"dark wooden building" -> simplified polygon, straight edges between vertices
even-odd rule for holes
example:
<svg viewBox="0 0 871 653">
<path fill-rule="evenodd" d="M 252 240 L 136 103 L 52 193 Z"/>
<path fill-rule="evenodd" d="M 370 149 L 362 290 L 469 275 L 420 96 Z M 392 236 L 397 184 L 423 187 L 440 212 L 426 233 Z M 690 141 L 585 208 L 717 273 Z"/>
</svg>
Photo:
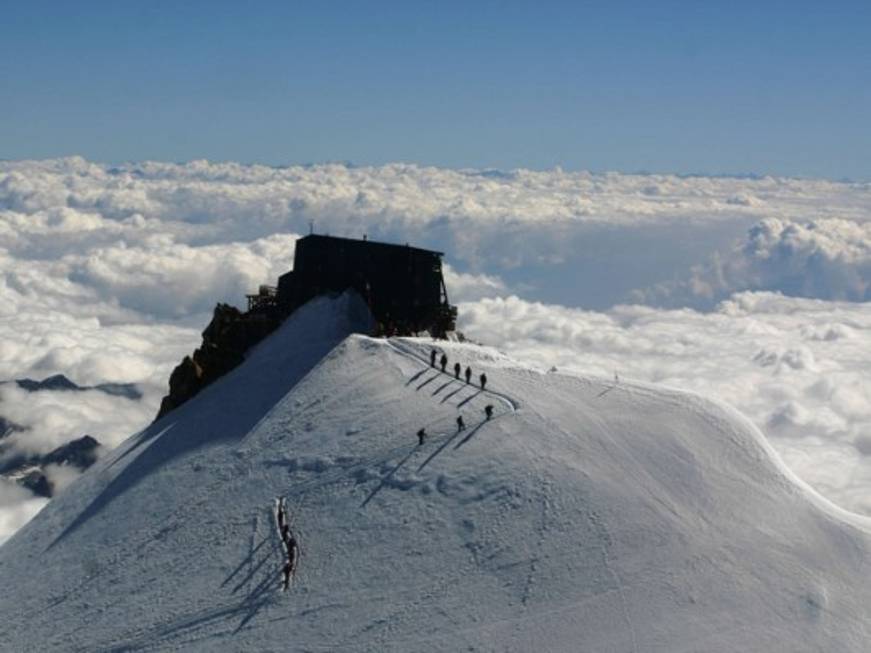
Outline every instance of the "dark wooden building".
<svg viewBox="0 0 871 653">
<path fill-rule="evenodd" d="M 455 329 L 457 309 L 450 305 L 442 273 L 442 253 L 409 246 L 312 234 L 296 240 L 294 269 L 280 276 L 277 289 L 263 286 L 257 295 L 249 296 L 249 309 L 254 310 L 275 310 L 288 314 L 317 295 L 354 288 L 368 304 L 378 324 L 379 333 L 383 335 L 407 335 L 427 331 L 438 338 Z"/>
</svg>

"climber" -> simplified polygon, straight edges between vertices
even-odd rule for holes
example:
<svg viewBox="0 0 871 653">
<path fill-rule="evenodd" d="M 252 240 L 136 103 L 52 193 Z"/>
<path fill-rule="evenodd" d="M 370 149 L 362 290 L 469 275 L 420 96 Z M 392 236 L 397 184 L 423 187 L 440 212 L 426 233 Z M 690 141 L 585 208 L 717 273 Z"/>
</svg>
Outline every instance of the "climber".
<svg viewBox="0 0 871 653">
<path fill-rule="evenodd" d="M 493 411 L 493 407 L 491 404 L 487 404 L 484 409 L 486 417 L 486 420 L 490 420 L 492 417 Z"/>
<path fill-rule="evenodd" d="M 465 424 L 462 416 L 461 415 L 457 417 L 456 421 L 458 429 L 458 433 L 464 430 L 465 428 Z"/>
<path fill-rule="evenodd" d="M 471 367 L 467 366 L 465 370 L 465 375 L 466 383 L 469 385 L 472 372 Z"/>
<path fill-rule="evenodd" d="M 430 366 L 435 368 L 437 353 L 436 349 L 432 349 L 430 355 Z"/>
<path fill-rule="evenodd" d="M 289 588 L 290 581 L 295 572 L 298 555 L 298 550 L 296 540 L 291 534 L 285 542 L 288 557 L 283 569 L 283 588 L 285 591 Z"/>
<path fill-rule="evenodd" d="M 288 557 L 288 561 L 291 567 L 291 574 L 295 569 L 298 552 L 297 543 L 293 535 L 289 533 L 289 537 L 285 542 L 287 549 Z"/>
<path fill-rule="evenodd" d="M 290 581 L 293 571 L 293 566 L 292 562 L 288 560 L 284 565 L 282 572 L 283 576 L 282 585 L 284 592 L 288 589 Z"/>
<path fill-rule="evenodd" d="M 485 373 L 483 373 L 479 376 L 480 380 L 481 389 L 484 390 L 485 386 L 486 386 L 487 378 Z"/>
<path fill-rule="evenodd" d="M 455 378 L 458 379 L 461 371 L 461 366 L 459 362 L 456 362 L 454 366 Z"/>
<path fill-rule="evenodd" d="M 424 444 L 426 436 L 427 435 L 424 428 L 422 428 L 417 432 L 417 436 L 419 441 L 419 446 L 422 446 Z"/>
<path fill-rule="evenodd" d="M 446 366 L 448 362 L 448 359 L 445 353 L 443 353 L 440 360 L 441 367 L 441 371 L 445 373 Z"/>
</svg>

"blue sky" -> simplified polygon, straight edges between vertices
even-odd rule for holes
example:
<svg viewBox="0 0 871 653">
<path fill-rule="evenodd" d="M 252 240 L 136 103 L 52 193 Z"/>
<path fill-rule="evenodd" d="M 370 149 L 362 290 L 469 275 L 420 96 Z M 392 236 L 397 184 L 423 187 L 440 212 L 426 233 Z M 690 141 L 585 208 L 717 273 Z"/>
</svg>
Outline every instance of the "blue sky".
<svg viewBox="0 0 871 653">
<path fill-rule="evenodd" d="M 205 2 L 34 2 L 5 4 L 0 23 L 0 159 L 38 158 L 77 154 L 99 161 L 212 159 L 281 164 L 340 161 L 368 164 L 402 161 L 451 167 L 548 168 L 695 173 L 750 173 L 871 179 L 871 3 L 865 2 L 379 2 L 375 3 Z"/>
</svg>

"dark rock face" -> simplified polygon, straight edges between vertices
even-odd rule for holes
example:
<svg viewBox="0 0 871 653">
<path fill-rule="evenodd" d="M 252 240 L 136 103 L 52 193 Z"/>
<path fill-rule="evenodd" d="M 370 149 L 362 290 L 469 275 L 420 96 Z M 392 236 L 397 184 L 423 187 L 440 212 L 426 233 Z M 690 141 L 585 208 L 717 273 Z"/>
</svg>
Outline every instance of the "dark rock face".
<svg viewBox="0 0 871 653">
<path fill-rule="evenodd" d="M 87 389 L 94 389 L 112 396 L 118 396 L 133 400 L 138 400 L 142 398 L 143 394 L 136 384 L 128 383 L 102 383 Z"/>
<path fill-rule="evenodd" d="M 81 390 L 81 388 L 62 374 L 47 377 L 47 378 L 41 381 L 36 381 L 32 379 L 17 379 L 15 382 L 19 387 L 29 392 L 35 392 L 43 390 L 49 390 L 72 391 Z"/>
<path fill-rule="evenodd" d="M 27 378 L 14 380 L 17 386 L 29 392 L 50 391 L 81 391 L 96 390 L 112 396 L 119 396 L 134 400 L 142 399 L 142 393 L 135 384 L 109 383 L 104 383 L 94 386 L 80 386 L 61 373 L 39 381 Z"/>
<path fill-rule="evenodd" d="M 258 312 L 243 313 L 236 308 L 226 304 L 219 304 L 215 307 L 213 318 L 202 334 L 203 340 L 201 345 L 192 356 L 186 356 L 170 375 L 169 394 L 164 397 L 156 420 L 194 396 L 205 387 L 237 366 L 243 361 L 246 352 L 277 328 L 281 321 L 278 317 Z"/>
<path fill-rule="evenodd" d="M 27 430 L 24 426 L 18 424 L 0 415 L 0 439 L 12 433 Z"/>
<path fill-rule="evenodd" d="M 83 471 L 92 465 L 97 459 L 97 451 L 100 445 L 98 441 L 89 435 L 68 442 L 42 457 L 41 462 L 42 465 L 53 464 L 71 465 Z"/>
<path fill-rule="evenodd" d="M 31 455 L 17 454 L 0 461 L 0 475 L 10 478 L 19 484 L 29 489 L 35 494 L 48 498 L 53 495 L 54 488 L 44 472 L 46 466 L 52 464 L 71 466 L 83 471 L 92 465 L 97 459 L 97 454 L 100 444 L 95 438 L 87 435 L 69 442 L 44 455 Z"/>
<path fill-rule="evenodd" d="M 51 498 L 53 494 L 53 487 L 51 483 L 41 470 L 35 469 L 16 480 L 19 484 L 28 489 L 35 495 L 46 498 Z"/>
</svg>

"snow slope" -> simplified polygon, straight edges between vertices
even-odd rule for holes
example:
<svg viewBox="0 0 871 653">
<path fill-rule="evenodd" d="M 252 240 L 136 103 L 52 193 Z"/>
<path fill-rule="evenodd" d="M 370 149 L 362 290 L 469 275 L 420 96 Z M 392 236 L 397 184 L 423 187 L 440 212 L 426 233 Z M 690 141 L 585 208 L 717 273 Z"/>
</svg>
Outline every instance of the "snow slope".
<svg viewBox="0 0 871 653">
<path fill-rule="evenodd" d="M 244 364 L 126 443 L 93 468 L 0 548 L 0 646 L 1 650 L 460 651 L 866 651 L 871 641 L 871 596 L 866 577 L 871 537 L 868 522 L 837 510 L 799 483 L 780 465 L 758 431 L 735 411 L 690 394 L 642 385 L 532 372 L 489 348 L 440 342 L 450 358 L 487 372 L 493 391 L 481 392 L 428 367 L 429 341 L 345 336 L 369 319 L 358 298 L 345 296 L 311 302 L 253 351 Z M 301 550 L 299 570 L 288 593 L 279 590 L 283 554 L 273 519 L 274 499 L 285 495 Z M 414 433 L 423 425 L 432 437 L 420 448 Z M 462 413 L 469 428 L 456 434 L 455 417 Z M 496 407 L 493 421 L 482 419 L 487 402 Z"/>
</svg>

